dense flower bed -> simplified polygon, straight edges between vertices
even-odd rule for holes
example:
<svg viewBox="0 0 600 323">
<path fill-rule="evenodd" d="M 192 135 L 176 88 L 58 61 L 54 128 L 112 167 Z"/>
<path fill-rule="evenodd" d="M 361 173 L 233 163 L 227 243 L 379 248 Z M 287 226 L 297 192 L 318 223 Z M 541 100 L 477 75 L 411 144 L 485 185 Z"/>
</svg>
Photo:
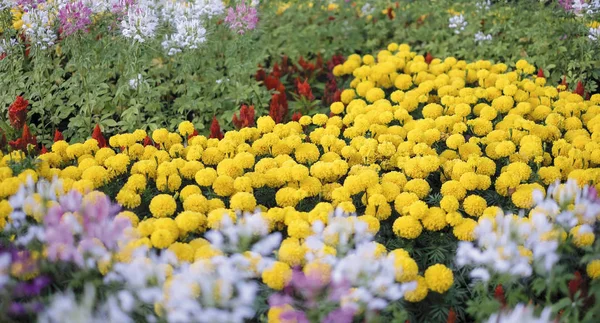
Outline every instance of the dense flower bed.
<svg viewBox="0 0 600 323">
<path fill-rule="evenodd" d="M 600 94 L 585 99 L 579 94 L 547 84 L 543 74 L 525 60 L 518 61 L 514 70 L 501 63 L 425 57 L 412 51 L 408 45 L 393 43 L 375 55 L 352 55 L 331 71 L 350 85 L 330 107 L 330 113 L 299 117 L 297 121 L 277 124 L 269 115 L 255 119 L 247 110 L 241 128 L 223 133 L 214 127 L 212 139 L 198 134 L 192 123 L 182 121 L 175 133 L 165 129 L 119 134 L 105 140 L 98 131 L 88 141 L 70 144 L 58 137 L 48 152 L 29 156 L 31 145 L 0 157 L 0 217 L 8 250 L 3 250 L 2 269 L 8 317 L 15 318 L 40 312 L 41 320 L 60 321 L 76 312 L 85 317 L 183 322 L 194 320 L 238 322 L 255 317 L 275 322 L 376 320 L 388 318 L 416 321 L 484 320 L 500 309 L 530 300 L 536 306 L 555 306 L 542 315 L 575 320 L 592 321 L 599 305 L 593 299 L 600 296 L 597 241 L 599 208 L 596 189 L 599 178 Z M 35 297 L 44 289 L 56 293 L 49 302 Z M 519 305 L 513 315 L 532 314 L 537 310 Z M 65 291 L 64 275 L 75 277 Z M 110 198 L 120 205 L 121 211 L 112 208 Z M 566 185 L 548 185 L 569 180 Z"/>
</svg>

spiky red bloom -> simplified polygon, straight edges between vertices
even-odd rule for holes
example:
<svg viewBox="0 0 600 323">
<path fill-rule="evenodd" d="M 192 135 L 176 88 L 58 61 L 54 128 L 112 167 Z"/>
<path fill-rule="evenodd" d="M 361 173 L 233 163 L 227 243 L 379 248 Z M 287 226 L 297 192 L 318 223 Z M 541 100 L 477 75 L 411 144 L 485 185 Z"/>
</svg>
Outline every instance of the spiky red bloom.
<svg viewBox="0 0 600 323">
<path fill-rule="evenodd" d="M 583 279 L 581 274 L 579 271 L 575 271 L 574 276 L 575 274 L 575 277 L 569 281 L 568 286 L 569 294 L 571 298 L 573 298 L 575 294 L 581 287 L 583 283 Z"/>
<path fill-rule="evenodd" d="M 575 91 L 572 93 L 578 94 L 583 97 L 584 95 L 584 86 L 582 82 L 580 81 L 578 81 Z"/>
<path fill-rule="evenodd" d="M 315 70 L 315 65 L 307 61 L 301 56 L 298 62 L 298 63 L 302 68 L 303 70 L 307 72 L 311 72 Z"/>
<path fill-rule="evenodd" d="M 210 137 L 208 138 L 214 138 L 219 139 L 219 140 L 223 138 L 223 134 L 221 131 L 219 123 L 215 116 L 213 119 L 210 128 Z"/>
<path fill-rule="evenodd" d="M 303 115 L 299 112 L 297 112 L 292 115 L 292 121 L 298 122 L 302 116 Z"/>
<path fill-rule="evenodd" d="M 238 115 L 234 113 L 232 120 L 232 121 L 237 129 L 240 129 L 246 127 L 250 127 L 254 126 L 255 111 L 253 106 L 242 105 L 242 106 L 239 113 L 239 118 Z"/>
<path fill-rule="evenodd" d="M 18 150 L 26 151 L 29 144 L 36 146 L 37 145 L 37 141 L 36 137 L 31 134 L 29 127 L 25 124 L 23 127 L 22 136 L 16 140 L 12 141 L 9 142 L 9 144 L 13 149 Z"/>
<path fill-rule="evenodd" d="M 281 123 L 284 119 L 287 114 L 288 110 L 287 101 L 284 94 L 274 93 L 271 98 L 269 114 L 273 120 L 277 123 Z"/>
<path fill-rule="evenodd" d="M 504 306 L 506 305 L 506 300 L 504 290 L 502 285 L 497 285 L 494 292 L 494 298 L 497 300 Z"/>
<path fill-rule="evenodd" d="M 256 81 L 261 81 L 265 80 L 266 76 L 266 72 L 265 71 L 262 67 L 263 66 L 259 65 L 259 68 L 255 76 Z"/>
<path fill-rule="evenodd" d="M 22 129 L 26 121 L 27 113 L 27 108 L 30 103 L 21 96 L 17 96 L 14 102 L 10 105 L 8 110 L 10 123 L 15 129 Z"/>
<path fill-rule="evenodd" d="M 92 134 L 92 138 L 96 140 L 98 143 L 99 148 L 103 148 L 107 146 L 106 141 L 98 124 L 97 124 L 94 129 Z"/>
<path fill-rule="evenodd" d="M 450 309 L 448 313 L 447 322 L 448 323 L 455 323 L 457 318 L 456 312 L 451 308 Z"/>
<path fill-rule="evenodd" d="M 297 85 L 297 91 L 300 96 L 305 98 L 311 101 L 314 100 L 314 96 L 312 92 L 312 90 L 306 79 L 305 80 L 304 82 L 298 82 Z"/>
<path fill-rule="evenodd" d="M 545 78 L 544 72 L 543 72 L 542 68 L 539 68 L 537 75 L 537 77 Z"/>
<path fill-rule="evenodd" d="M 44 154 L 48 153 L 48 151 L 45 145 L 42 145 L 42 147 L 40 153 L 41 154 L 43 155 Z"/>
<path fill-rule="evenodd" d="M 53 141 L 55 142 L 59 141 L 64 140 L 64 136 L 63 135 L 59 130 L 55 130 L 54 137 Z"/>
<path fill-rule="evenodd" d="M 425 57 L 425 62 L 428 64 L 430 64 L 433 59 L 433 57 L 428 51 Z"/>
</svg>

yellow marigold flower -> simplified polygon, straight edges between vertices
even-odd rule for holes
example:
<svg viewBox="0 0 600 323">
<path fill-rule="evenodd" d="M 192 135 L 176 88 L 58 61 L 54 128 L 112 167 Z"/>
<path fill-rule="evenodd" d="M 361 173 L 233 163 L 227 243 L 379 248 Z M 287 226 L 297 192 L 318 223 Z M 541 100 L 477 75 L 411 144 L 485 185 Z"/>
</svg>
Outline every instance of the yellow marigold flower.
<svg viewBox="0 0 600 323">
<path fill-rule="evenodd" d="M 222 208 L 218 208 L 213 210 L 209 212 L 207 219 L 207 224 L 208 228 L 215 229 L 219 229 L 221 226 L 223 219 L 225 216 L 229 216 L 229 218 L 234 224 L 237 220 L 237 218 L 234 212 L 230 210 Z"/>
<path fill-rule="evenodd" d="M 150 202 L 149 209 L 152 215 L 157 218 L 167 217 L 173 215 L 177 207 L 177 204 L 171 195 L 165 194 L 161 194 L 154 197 Z"/>
<path fill-rule="evenodd" d="M 212 186 L 213 191 L 218 195 L 224 197 L 229 196 L 235 193 L 234 184 L 234 179 L 229 176 L 224 175 L 226 176 L 218 176 L 215 180 Z"/>
<path fill-rule="evenodd" d="M 317 146 L 311 143 L 303 143 L 297 147 L 294 154 L 297 162 L 304 164 L 311 164 L 315 162 L 319 159 L 320 155 L 319 148 L 318 150 Z"/>
<path fill-rule="evenodd" d="M 441 208 L 437 207 L 432 207 L 422 220 L 421 220 L 423 225 L 427 230 L 432 231 L 439 231 L 447 226 L 446 217 L 446 213 Z"/>
<path fill-rule="evenodd" d="M 407 282 L 415 280 L 418 274 L 418 266 L 414 259 L 411 258 L 405 250 L 401 249 L 396 249 L 389 253 L 388 257 L 393 257 L 395 270 L 396 281 L 401 282 Z"/>
<path fill-rule="evenodd" d="M 578 225 L 572 228 L 569 233 L 573 237 L 573 241 L 576 246 L 581 247 L 591 246 L 595 240 L 595 236 L 592 230 L 587 226 Z"/>
<path fill-rule="evenodd" d="M 305 262 L 305 258 L 306 248 L 301 244 L 297 238 L 287 238 L 282 242 L 278 251 L 278 260 L 287 264 L 292 267 L 298 266 L 302 266 Z"/>
<path fill-rule="evenodd" d="M 116 197 L 116 201 L 121 205 L 127 208 L 132 209 L 136 208 L 137 207 L 141 204 L 141 196 L 139 195 L 134 191 L 128 189 L 122 188 L 119 192 Z"/>
<path fill-rule="evenodd" d="M 487 203 L 483 197 L 476 195 L 470 195 L 464 199 L 463 204 L 463 208 L 465 212 L 469 215 L 474 217 L 478 217 L 482 215 L 484 211 L 487 207 Z"/>
<path fill-rule="evenodd" d="M 169 251 L 173 252 L 179 261 L 189 262 L 190 263 L 194 261 L 194 250 L 189 244 L 177 242 L 172 244 L 168 247 Z"/>
<path fill-rule="evenodd" d="M 152 244 L 155 248 L 162 249 L 168 248 L 175 240 L 175 238 L 168 230 L 164 229 L 160 229 L 155 231 L 151 234 L 151 240 Z"/>
<path fill-rule="evenodd" d="M 265 284 L 269 287 L 275 290 L 280 290 L 284 288 L 288 284 L 291 279 L 292 275 L 292 270 L 289 265 L 283 262 L 277 261 L 269 268 L 262 272 L 262 279 Z"/>
<path fill-rule="evenodd" d="M 417 276 L 416 279 L 417 282 L 417 286 L 415 290 L 411 291 L 405 293 L 404 298 L 406 301 L 414 303 L 419 302 L 425 298 L 427 296 L 428 292 L 428 287 L 427 282 L 425 278 L 421 276 Z"/>
<path fill-rule="evenodd" d="M 256 207 L 256 200 L 253 194 L 245 192 L 238 192 L 233 195 L 230 200 L 230 205 L 231 209 L 245 211 L 254 211 Z"/>
<path fill-rule="evenodd" d="M 404 187 L 404 191 L 414 193 L 421 199 L 425 198 L 429 193 L 431 189 L 427 181 L 423 179 L 413 179 L 409 181 L 408 181 Z"/>
<path fill-rule="evenodd" d="M 184 121 L 179 124 L 178 129 L 179 133 L 183 136 L 186 137 L 190 135 L 194 132 L 194 125 L 189 121 Z"/>
<path fill-rule="evenodd" d="M 395 220 L 393 224 L 393 230 L 396 235 L 402 238 L 411 239 L 415 239 L 421 234 L 422 230 L 422 226 L 418 219 L 412 216 L 402 216 Z"/>
<path fill-rule="evenodd" d="M 477 225 L 477 223 L 474 219 L 467 218 L 459 224 L 454 227 L 453 230 L 454 235 L 460 240 L 463 241 L 473 241 L 475 237 L 474 236 L 474 230 Z"/>
<path fill-rule="evenodd" d="M 591 279 L 596 279 L 600 277 L 600 260 L 597 259 L 590 262 L 586 267 L 586 271 L 588 275 Z"/>
<path fill-rule="evenodd" d="M 466 190 L 461 184 L 459 181 L 451 180 L 442 184 L 441 190 L 441 194 L 444 196 L 453 196 L 459 201 L 463 200 L 466 194 Z"/>
<path fill-rule="evenodd" d="M 454 281 L 454 277 L 452 271 L 448 268 L 442 264 L 436 264 L 431 266 L 425 271 L 424 276 L 428 288 L 432 291 L 439 293 L 444 293 L 453 285 Z"/>
<path fill-rule="evenodd" d="M 202 213 L 191 211 L 185 211 L 180 213 L 176 216 L 175 221 L 181 233 L 195 232 L 199 229 L 204 227 L 206 223 L 206 216 Z"/>
<path fill-rule="evenodd" d="M 423 219 L 426 215 L 428 213 L 429 209 L 426 203 L 422 201 L 419 200 L 412 203 L 409 207 L 409 215 L 414 217 L 417 219 Z"/>
</svg>

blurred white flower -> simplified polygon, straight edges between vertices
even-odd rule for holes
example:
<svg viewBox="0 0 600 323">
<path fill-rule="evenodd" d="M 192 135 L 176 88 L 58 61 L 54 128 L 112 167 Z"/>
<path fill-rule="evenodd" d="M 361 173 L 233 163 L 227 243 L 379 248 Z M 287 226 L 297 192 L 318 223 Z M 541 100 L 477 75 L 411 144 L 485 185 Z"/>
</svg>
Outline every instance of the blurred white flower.
<svg viewBox="0 0 600 323">
<path fill-rule="evenodd" d="M 460 34 L 465 28 L 468 24 L 468 22 L 467 22 L 462 14 L 458 15 L 453 15 L 453 16 L 449 18 L 449 28 L 454 29 L 454 33 L 456 34 Z"/>
</svg>

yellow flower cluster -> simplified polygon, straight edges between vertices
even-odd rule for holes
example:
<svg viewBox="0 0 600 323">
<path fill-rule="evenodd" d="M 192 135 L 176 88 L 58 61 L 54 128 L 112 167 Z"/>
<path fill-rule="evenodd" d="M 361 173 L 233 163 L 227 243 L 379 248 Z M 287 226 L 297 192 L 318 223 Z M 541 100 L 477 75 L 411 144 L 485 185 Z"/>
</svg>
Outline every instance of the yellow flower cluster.
<svg viewBox="0 0 600 323">
<path fill-rule="evenodd" d="M 364 214 L 356 219 L 368 223 L 369 232 L 376 233 L 384 221 L 390 221 L 394 233 L 402 239 L 417 239 L 423 231 L 447 230 L 460 240 L 474 240 L 473 231 L 479 219 L 496 215 L 499 205 L 488 205 L 483 191 L 510 200 L 516 207 L 529 208 L 532 204 L 532 192 L 558 180 L 575 179 L 581 184 L 598 185 L 600 178 L 600 94 L 589 99 L 545 85 L 547 80 L 531 75 L 535 68 L 525 61 L 518 61 L 516 70 L 510 72 L 505 64 L 480 61 L 470 63 L 453 58 L 433 59 L 429 64 L 406 45 L 393 43 L 375 55 L 351 55 L 346 62 L 333 68 L 336 76 L 352 75 L 351 87 L 342 92 L 340 101 L 331 106 L 332 115 L 303 116 L 298 122 L 277 124 L 268 116 L 258 118 L 256 127 L 227 132 L 222 140 L 197 136 L 187 139 L 194 126 L 185 122 L 179 126 L 179 134 L 158 128 L 149 135 L 160 148 L 142 143 L 147 134 L 141 130 L 109 138 L 110 147 L 99 148 L 95 139 L 69 145 L 65 140 L 54 143 L 50 152 L 40 156 L 37 169 L 13 174 L 8 162 L 25 158 L 17 152 L 0 158 L 0 200 L 14 194 L 27 177 L 62 178 L 64 190 L 90 191 L 116 182 L 120 188 L 115 197 L 116 201 L 131 212 L 125 216 L 139 218 L 133 223 L 139 237 L 117 257 L 125 260 L 133 247 L 143 245 L 172 250 L 183 262 L 209 258 L 221 253 L 200 237 L 206 229 L 218 229 L 224 216 L 237 221 L 236 212 L 261 208 L 271 230 L 284 231 L 288 236 L 279 249 L 279 263 L 262 276 L 273 289 L 284 285 L 289 267 L 304 264 L 304 239 L 312 233 L 312 224 L 316 221 L 327 223 L 329 214 L 336 209 Z M 451 285 L 452 278 L 444 268 L 436 267 L 423 277 L 414 275 L 420 285 L 407 299 L 420 299 L 424 290 L 443 291 Z M 576 230 L 571 233 L 581 245 L 588 245 L 592 239 Z M 8 210 L 4 202 L 0 206 L 0 224 Z M 432 199 L 433 193 L 440 193 L 441 200 Z"/>
</svg>

